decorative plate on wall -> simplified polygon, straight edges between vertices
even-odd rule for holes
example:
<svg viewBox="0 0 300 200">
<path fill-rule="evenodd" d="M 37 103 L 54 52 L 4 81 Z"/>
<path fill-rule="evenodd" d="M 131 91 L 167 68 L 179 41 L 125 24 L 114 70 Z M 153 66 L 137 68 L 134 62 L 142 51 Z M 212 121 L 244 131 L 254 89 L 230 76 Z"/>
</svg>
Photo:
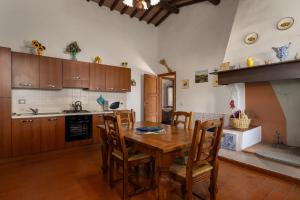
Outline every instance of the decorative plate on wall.
<svg viewBox="0 0 300 200">
<path fill-rule="evenodd" d="M 290 17 L 285 17 L 287 18 L 283 18 L 278 21 L 277 25 L 277 29 L 280 30 L 286 30 L 292 27 L 294 23 L 294 18 Z"/>
<path fill-rule="evenodd" d="M 257 41 L 259 36 L 257 35 L 259 34 L 254 32 L 252 33 L 247 34 L 244 40 L 245 43 L 248 44 L 253 44 Z"/>
</svg>

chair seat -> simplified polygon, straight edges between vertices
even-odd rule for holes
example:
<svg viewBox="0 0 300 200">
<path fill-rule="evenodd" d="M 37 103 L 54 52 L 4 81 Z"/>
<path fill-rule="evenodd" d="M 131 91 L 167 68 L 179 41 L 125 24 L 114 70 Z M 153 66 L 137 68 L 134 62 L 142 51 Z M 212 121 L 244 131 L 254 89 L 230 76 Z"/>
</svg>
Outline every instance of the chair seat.
<svg viewBox="0 0 300 200">
<path fill-rule="evenodd" d="M 152 157 L 149 155 L 147 155 L 140 152 L 129 149 L 128 150 L 128 162 L 129 162 L 140 160 L 149 159 Z M 122 152 L 118 151 L 119 150 L 114 150 L 112 153 L 112 155 L 119 159 L 119 160 L 123 160 L 123 156 Z"/>
<path fill-rule="evenodd" d="M 186 179 L 186 166 L 185 164 L 173 163 L 170 168 L 170 172 L 176 175 L 181 178 Z M 208 164 L 202 164 L 204 165 L 196 166 L 193 170 L 192 178 L 193 176 L 193 178 L 208 172 L 212 170 L 213 170 L 213 166 L 211 164 L 207 163 Z"/>
</svg>

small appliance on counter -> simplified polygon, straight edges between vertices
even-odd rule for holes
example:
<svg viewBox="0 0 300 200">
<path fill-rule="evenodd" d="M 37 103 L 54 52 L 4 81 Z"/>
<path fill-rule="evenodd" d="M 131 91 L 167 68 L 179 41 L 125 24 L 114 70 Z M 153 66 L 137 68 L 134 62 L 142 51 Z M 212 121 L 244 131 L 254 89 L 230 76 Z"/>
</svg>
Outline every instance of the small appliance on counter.
<svg viewBox="0 0 300 200">
<path fill-rule="evenodd" d="M 108 101 L 104 101 L 103 108 L 104 111 L 109 111 L 109 102 Z"/>
<path fill-rule="evenodd" d="M 119 108 L 120 106 L 120 102 L 114 102 L 110 105 L 110 109 L 114 110 Z"/>
</svg>

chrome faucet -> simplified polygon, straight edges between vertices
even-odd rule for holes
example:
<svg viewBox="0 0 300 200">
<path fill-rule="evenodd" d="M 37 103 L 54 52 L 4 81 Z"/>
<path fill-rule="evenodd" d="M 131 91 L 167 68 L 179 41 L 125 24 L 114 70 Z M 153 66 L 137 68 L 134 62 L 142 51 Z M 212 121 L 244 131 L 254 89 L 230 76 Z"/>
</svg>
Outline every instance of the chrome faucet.
<svg viewBox="0 0 300 200">
<path fill-rule="evenodd" d="M 37 115 L 39 111 L 39 109 L 35 108 L 36 109 L 32 108 L 28 108 L 32 111 L 33 115 Z"/>
</svg>

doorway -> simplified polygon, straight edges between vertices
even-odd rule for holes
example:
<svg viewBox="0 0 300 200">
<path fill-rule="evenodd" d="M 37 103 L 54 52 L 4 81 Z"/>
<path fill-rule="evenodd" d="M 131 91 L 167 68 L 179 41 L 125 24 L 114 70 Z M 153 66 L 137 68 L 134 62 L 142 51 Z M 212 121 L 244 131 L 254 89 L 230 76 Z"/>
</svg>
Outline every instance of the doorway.
<svg viewBox="0 0 300 200">
<path fill-rule="evenodd" d="M 160 114 L 159 118 L 161 123 L 166 124 L 171 124 L 172 113 L 176 110 L 176 72 L 170 72 L 172 73 L 167 73 L 158 75 L 158 76 L 160 80 L 161 84 L 159 84 L 160 89 L 159 110 Z"/>
</svg>

